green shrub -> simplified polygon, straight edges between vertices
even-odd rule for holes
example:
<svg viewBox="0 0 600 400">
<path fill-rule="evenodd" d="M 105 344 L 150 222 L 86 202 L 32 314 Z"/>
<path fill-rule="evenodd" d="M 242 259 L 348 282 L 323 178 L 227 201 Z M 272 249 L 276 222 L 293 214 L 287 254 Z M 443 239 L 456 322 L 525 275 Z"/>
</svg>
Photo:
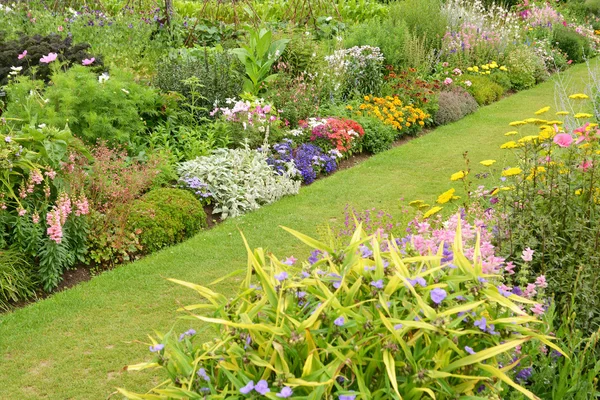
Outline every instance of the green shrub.
<svg viewBox="0 0 600 400">
<path fill-rule="evenodd" d="M 358 118 L 354 117 L 356 121 L 363 127 L 365 133 L 361 140 L 361 145 L 363 150 L 373 154 L 376 154 L 384 151 L 390 149 L 397 134 L 396 130 L 393 126 L 382 123 L 379 119 L 367 117 L 362 117 Z"/>
<path fill-rule="evenodd" d="M 484 75 L 468 76 L 468 78 L 472 83 L 472 84 L 467 90 L 475 99 L 479 105 L 486 105 L 499 100 L 504 92 L 503 88 L 497 83 L 487 76 Z"/>
<path fill-rule="evenodd" d="M 512 88 L 516 90 L 524 90 L 532 87 L 537 83 L 546 79 L 548 75 L 546 70 L 544 61 L 536 55 L 532 48 L 525 46 L 519 46 L 509 51 L 505 61 L 508 69 L 508 76 L 511 82 Z"/>
<path fill-rule="evenodd" d="M 132 203 L 128 220 L 128 229 L 133 232 L 139 232 L 139 240 L 144 253 L 154 252 L 164 247 L 178 243 L 192 236 L 206 226 L 206 215 L 200 202 L 190 192 L 180 189 L 163 188 L 151 191 Z"/>
<path fill-rule="evenodd" d="M 452 264 L 442 262 L 442 248 L 437 256 L 404 258 L 395 242 L 376 236 L 367 236 L 359 227 L 346 245 L 334 248 L 295 231 L 286 229 L 315 250 L 309 260 L 296 266 L 293 257 L 284 262 L 260 249 L 248 252 L 248 266 L 237 295 L 230 298 L 203 286 L 175 280 L 171 281 L 198 291 L 204 304 L 186 309 L 202 308 L 203 313 L 192 315 L 216 329 L 216 338 L 203 344 L 193 328 L 179 335 L 172 332 L 152 338 L 149 350 L 155 354 L 152 361 L 130 366 L 129 370 L 158 368 L 168 376 L 168 381 L 146 394 L 137 395 L 122 389 L 120 393 L 131 399 L 258 398 L 258 391 L 271 399 L 286 397 L 314 400 L 339 398 L 382 399 L 423 399 L 426 392 L 433 399 L 467 398 L 477 387 L 483 398 L 497 398 L 510 385 L 533 399 L 537 397 L 510 378 L 519 362 L 513 360 L 515 347 L 547 345 L 559 350 L 541 330 L 545 327 L 538 318 L 519 308 L 532 301 L 509 293 L 503 296 L 497 287 L 496 275 L 483 275 L 481 262 L 473 263 L 463 255 L 460 228 L 456 232 Z"/>
<path fill-rule="evenodd" d="M 439 93 L 438 101 L 439 107 L 434 116 L 434 122 L 438 125 L 444 125 L 461 119 L 465 116 L 476 111 L 478 107 L 478 104 L 474 97 L 461 87 L 453 87 L 452 89 L 443 91 Z"/>
<path fill-rule="evenodd" d="M 403 20 L 412 34 L 424 41 L 424 45 L 427 51 L 436 50 L 441 48 L 442 39 L 445 34 L 448 23 L 446 16 L 441 13 L 441 0 L 405 0 L 400 2 L 397 2 L 390 6 L 389 18 L 399 20 Z"/>
<path fill-rule="evenodd" d="M 489 76 L 490 79 L 502 87 L 504 91 L 509 91 L 512 87 L 512 83 L 509 75 L 506 73 L 500 71 L 500 72 L 493 71 Z"/>
<path fill-rule="evenodd" d="M 579 63 L 584 61 L 586 57 L 590 57 L 592 53 L 590 46 L 587 40 L 577 33 L 565 27 L 556 27 L 553 33 L 553 41 L 560 50 L 567 54 L 568 58 L 574 62 Z"/>
<path fill-rule="evenodd" d="M 0 310 L 9 310 L 10 303 L 28 299 L 35 296 L 36 283 L 34 277 L 35 272 L 27 260 L 16 252 L 9 250 L 0 250 Z"/>
<path fill-rule="evenodd" d="M 219 46 L 215 48 L 206 47 L 174 50 L 158 62 L 156 81 L 157 86 L 164 92 L 175 91 L 180 93 L 189 98 L 193 89 L 184 82 L 193 77 L 197 77 L 200 88 L 198 91 L 202 98 L 197 105 L 211 111 L 215 102 L 224 103 L 227 98 L 236 98 L 242 91 L 244 76 L 244 70 L 242 65 L 236 57 Z"/>
</svg>

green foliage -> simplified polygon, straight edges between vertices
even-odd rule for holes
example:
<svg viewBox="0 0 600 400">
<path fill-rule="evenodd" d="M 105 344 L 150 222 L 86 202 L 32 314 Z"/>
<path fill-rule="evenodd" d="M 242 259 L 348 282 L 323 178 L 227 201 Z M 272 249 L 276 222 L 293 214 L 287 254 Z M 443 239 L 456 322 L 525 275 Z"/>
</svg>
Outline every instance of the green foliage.
<svg viewBox="0 0 600 400">
<path fill-rule="evenodd" d="M 441 13 L 441 0 L 406 0 L 390 5 L 389 18 L 400 20 L 404 20 L 409 30 L 415 37 L 424 42 L 424 47 L 427 52 L 440 49 L 443 36 L 445 35 L 448 22 L 446 16 Z M 408 65 L 414 67 L 418 65 Z"/>
<path fill-rule="evenodd" d="M 544 61 L 533 52 L 531 48 L 527 46 L 518 46 L 508 52 L 505 62 L 508 69 L 508 76 L 511 82 L 512 88 L 516 90 L 524 90 L 532 87 L 537 83 L 546 79 L 547 75 Z"/>
<path fill-rule="evenodd" d="M 8 250 L 0 250 L 0 310 L 9 310 L 10 304 L 22 300 L 30 299 L 35 296 L 35 290 L 36 284 L 32 272 L 33 269 L 25 257 L 14 251 Z"/>
<path fill-rule="evenodd" d="M 564 27 L 558 27 L 554 29 L 553 36 L 553 40 L 558 48 L 568 56 L 568 58 L 574 62 L 579 63 L 590 57 L 592 53 L 590 46 L 587 40 L 576 32 Z"/>
<path fill-rule="evenodd" d="M 203 396 L 240 399 L 246 385 L 252 390 L 259 381 L 271 387 L 270 396 L 292 389 L 294 398 L 318 399 L 360 394 L 363 398 L 384 399 L 421 399 L 425 393 L 442 398 L 466 396 L 482 384 L 485 395 L 496 396 L 502 392 L 504 383 L 510 385 L 530 399 L 537 398 L 531 392 L 514 382 L 506 373 L 516 366 L 511 351 L 532 341 L 559 349 L 549 337 L 539 331 L 541 321 L 522 311 L 517 304 L 531 302 L 513 294 L 505 298 L 490 281 L 495 276 L 482 274 L 482 264 L 470 262 L 462 253 L 462 240 L 459 227 L 454 247 L 453 268 L 441 262 L 442 248 L 437 255 L 403 258 L 394 241 L 366 235 L 360 226 L 345 247 L 334 248 L 298 232 L 285 228 L 314 250 L 311 261 L 298 266 L 287 264 L 261 249 L 248 250 L 248 267 L 237 295 L 230 299 L 206 287 L 176 280 L 172 281 L 197 291 L 204 303 L 185 307 L 191 312 L 201 308 L 210 314 L 194 314 L 195 318 L 213 325 L 218 337 L 203 345 L 195 340 L 195 331 L 186 331 L 178 340 L 173 332 L 153 338 L 150 349 L 157 354 L 153 361 L 132 366 L 128 370 L 161 368 L 170 380 L 147 394 L 136 395 L 121 388 L 120 393 L 131 399 L 183 399 Z M 489 324 L 482 330 L 472 324 L 485 315 Z"/>
<path fill-rule="evenodd" d="M 200 202 L 192 193 L 181 189 L 162 188 L 150 191 L 139 199 L 132 203 L 128 220 L 129 231 L 137 231 L 144 253 L 154 252 L 164 247 L 178 243 L 194 235 L 207 226 L 206 215 Z"/>
<path fill-rule="evenodd" d="M 496 101 L 501 97 L 504 92 L 502 86 L 495 82 L 490 78 L 484 75 L 475 75 L 467 77 L 472 82 L 471 86 L 467 88 L 468 92 L 473 96 L 479 105 L 486 105 Z"/>
<path fill-rule="evenodd" d="M 438 125 L 444 125 L 462 119 L 463 117 L 476 111 L 478 107 L 478 104 L 476 100 L 471 94 L 461 87 L 456 86 L 448 90 L 444 90 L 439 93 L 438 100 L 438 109 L 434 116 L 434 122 Z"/>
<path fill-rule="evenodd" d="M 271 74 L 271 68 L 285 50 L 286 46 L 289 41 L 288 39 L 281 39 L 272 41 L 272 32 L 264 29 L 250 31 L 249 37 L 247 45 L 240 48 L 232 49 L 231 53 L 237 56 L 245 68 L 246 74 L 243 90 L 249 93 L 256 95 L 261 91 L 266 89 L 266 86 L 277 78 L 277 74 Z"/>
<path fill-rule="evenodd" d="M 219 46 L 215 48 L 205 47 L 173 50 L 166 56 L 161 59 L 157 67 L 156 84 L 163 92 L 174 91 L 179 92 L 191 101 L 192 90 L 197 91 L 199 96 L 197 105 L 210 110 L 216 102 L 222 103 L 228 98 L 234 98 L 241 93 L 243 85 L 243 67 L 237 58 Z M 192 87 L 186 83 L 191 78 L 197 79 L 197 87 Z"/>
<path fill-rule="evenodd" d="M 352 117 L 364 128 L 364 136 L 362 137 L 360 145 L 363 150 L 372 154 L 376 154 L 384 151 L 390 149 L 397 135 L 397 130 L 391 125 L 384 124 L 383 122 L 376 118 L 366 117 Z"/>
</svg>

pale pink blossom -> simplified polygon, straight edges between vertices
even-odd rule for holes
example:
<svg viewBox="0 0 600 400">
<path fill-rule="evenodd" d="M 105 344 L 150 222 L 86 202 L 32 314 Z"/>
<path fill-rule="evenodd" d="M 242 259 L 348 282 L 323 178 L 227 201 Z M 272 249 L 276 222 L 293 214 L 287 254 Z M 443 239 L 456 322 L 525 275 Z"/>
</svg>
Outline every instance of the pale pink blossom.
<svg viewBox="0 0 600 400">
<path fill-rule="evenodd" d="M 546 279 L 544 275 L 539 275 L 541 276 L 538 276 L 535 282 L 536 285 L 540 288 L 546 288 L 548 285 Z"/>
<path fill-rule="evenodd" d="M 38 213 L 37 212 L 32 215 L 32 222 L 35 224 L 39 223 L 40 218 Z"/>
<path fill-rule="evenodd" d="M 521 258 L 524 260 L 522 261 L 528 262 L 532 261 L 533 255 L 535 251 L 528 247 L 524 250 L 523 250 Z"/>
<path fill-rule="evenodd" d="M 20 60 L 26 57 L 27 53 L 27 50 L 25 50 L 20 54 L 18 55 L 18 59 Z"/>
<path fill-rule="evenodd" d="M 23 208 L 19 208 L 21 209 L 18 209 L 18 215 L 20 216 L 24 216 L 27 212 L 28 211 Z"/>
<path fill-rule="evenodd" d="M 446 85 L 449 85 L 453 83 L 453 82 L 452 78 L 448 77 L 442 82 Z"/>
<path fill-rule="evenodd" d="M 514 269 L 516 266 L 515 264 L 511 262 L 507 262 L 506 265 L 505 269 L 504 269 L 507 274 L 511 275 L 515 274 Z"/>
<path fill-rule="evenodd" d="M 59 32 L 63 32 L 64 29 L 62 25 L 60 26 L 58 26 L 57 29 Z"/>
<path fill-rule="evenodd" d="M 524 292 L 525 297 L 530 298 L 531 298 L 537 294 L 536 285 L 532 283 L 529 283 L 526 288 Z"/>
<path fill-rule="evenodd" d="M 570 146 L 572 144 L 573 140 L 572 136 L 568 134 L 564 133 L 560 133 L 555 136 L 553 140 L 554 142 L 555 143 L 561 147 L 565 148 Z"/>
<path fill-rule="evenodd" d="M 52 52 L 47 55 L 43 56 L 40 60 L 41 63 L 44 63 L 48 64 L 56 60 L 58 55 L 56 54 L 58 53 L 52 53 Z"/>
<path fill-rule="evenodd" d="M 545 312 L 544 308 L 541 304 L 537 303 L 530 309 L 534 314 L 539 315 L 543 314 Z"/>
<path fill-rule="evenodd" d="M 75 215 L 78 216 L 85 215 L 89 214 L 89 204 L 87 198 L 83 195 L 81 198 L 75 201 L 76 210 L 75 211 Z"/>
<path fill-rule="evenodd" d="M 82 65 L 87 66 L 88 66 L 94 63 L 95 59 L 93 56 L 92 58 L 88 59 L 83 59 L 82 61 Z"/>
<path fill-rule="evenodd" d="M 62 230 L 60 210 L 55 207 L 55 208 L 46 215 L 46 219 L 48 227 L 47 229 L 47 233 L 51 240 L 55 241 L 57 243 L 61 243 L 63 234 Z"/>
</svg>

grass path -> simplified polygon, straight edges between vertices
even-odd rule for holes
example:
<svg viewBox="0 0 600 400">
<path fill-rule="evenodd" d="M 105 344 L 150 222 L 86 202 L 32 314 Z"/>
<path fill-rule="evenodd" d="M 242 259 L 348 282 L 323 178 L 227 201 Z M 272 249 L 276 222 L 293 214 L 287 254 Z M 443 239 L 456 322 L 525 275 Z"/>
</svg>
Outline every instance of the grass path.
<svg viewBox="0 0 600 400">
<path fill-rule="evenodd" d="M 122 266 L 69 290 L 9 314 L 0 316 L 0 399 L 105 399 L 117 386 L 140 391 L 152 387 L 152 373 L 129 373 L 120 371 L 127 364 L 140 362 L 149 356 L 146 346 L 130 342 L 144 339 L 153 330 L 168 331 L 175 322 L 178 330 L 188 329 L 188 322 L 175 321 L 177 304 L 193 304 L 197 299 L 191 291 L 171 284 L 162 278 L 171 277 L 205 284 L 245 265 L 246 259 L 238 228 L 244 232 L 251 246 L 267 248 L 281 257 L 304 255 L 307 250 L 277 226 L 284 225 L 314 236 L 317 227 L 330 219 L 343 219 L 343 209 L 348 203 L 359 209 L 375 207 L 399 214 L 398 198 L 430 200 L 450 187 L 449 175 L 463 167 L 462 153 L 467 151 L 475 169 L 478 161 L 491 158 L 501 161 L 505 154 L 498 148 L 505 140 L 503 133 L 509 130 L 508 122 L 532 116 L 533 112 L 546 105 L 554 105 L 554 83 L 548 82 L 531 90 L 519 93 L 487 107 L 456 123 L 439 128 L 424 136 L 372 158 L 353 168 L 345 170 L 302 189 L 298 196 L 288 198 L 251 214 L 224 223 L 178 246 L 170 248 L 132 264 Z M 579 64 L 565 73 L 574 85 L 573 90 L 581 91 L 587 82 L 587 68 Z M 234 283 L 229 281 L 218 285 L 218 291 L 230 290 Z"/>
</svg>

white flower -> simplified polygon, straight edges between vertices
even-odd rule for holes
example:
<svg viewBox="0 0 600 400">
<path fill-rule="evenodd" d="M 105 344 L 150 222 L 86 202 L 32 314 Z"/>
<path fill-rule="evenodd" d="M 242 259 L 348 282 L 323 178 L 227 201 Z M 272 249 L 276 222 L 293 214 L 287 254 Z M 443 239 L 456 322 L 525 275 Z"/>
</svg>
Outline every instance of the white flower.
<svg viewBox="0 0 600 400">
<path fill-rule="evenodd" d="M 130 94 L 131 93 L 127 90 L 123 88 L 120 90 L 126 94 Z"/>
<path fill-rule="evenodd" d="M 18 72 L 22 71 L 23 67 L 21 66 L 17 67 L 13 66 L 11 66 L 11 70 L 17 72 Z"/>
<path fill-rule="evenodd" d="M 106 73 L 102 73 L 98 78 L 99 83 L 103 83 L 107 81 L 110 77 L 108 73 L 104 72 Z"/>
<path fill-rule="evenodd" d="M 38 128 L 42 129 L 46 127 L 46 124 L 44 123 L 41 124 L 40 125 L 39 123 Z"/>
<path fill-rule="evenodd" d="M 328 22 L 332 20 L 334 18 L 330 16 L 326 18 L 327 23 Z"/>
</svg>

